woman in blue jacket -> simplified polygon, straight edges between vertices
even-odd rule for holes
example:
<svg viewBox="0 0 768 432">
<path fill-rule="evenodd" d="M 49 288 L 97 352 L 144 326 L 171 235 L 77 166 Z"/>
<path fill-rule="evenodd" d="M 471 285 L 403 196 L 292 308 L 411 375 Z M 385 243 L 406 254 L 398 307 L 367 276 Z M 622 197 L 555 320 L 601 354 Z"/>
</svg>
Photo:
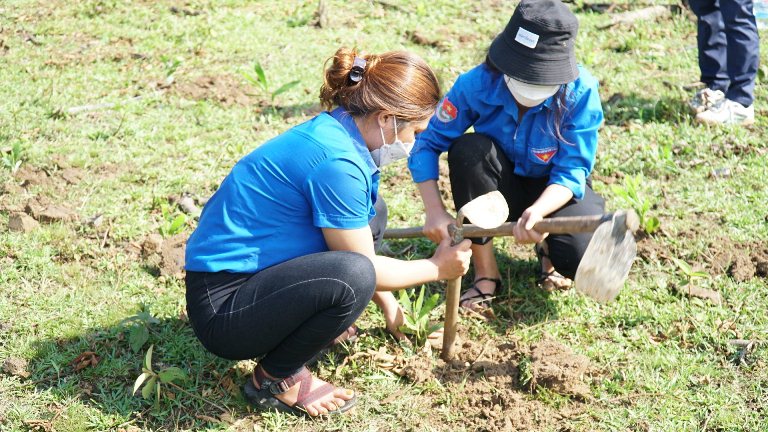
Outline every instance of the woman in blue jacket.
<svg viewBox="0 0 768 432">
<path fill-rule="evenodd" d="M 233 360 L 261 358 L 244 391 L 251 402 L 259 407 L 316 415 L 345 411 L 355 404 L 355 394 L 313 377 L 305 366 L 328 345 L 353 333 L 352 325 L 372 298 L 383 309 L 388 328 L 396 330 L 402 322 L 401 310 L 390 291 L 465 274 L 469 266 L 470 241 L 454 246 L 445 240 L 430 259 L 404 261 L 375 255 L 374 241 L 382 236 L 386 222 L 386 207 L 378 193 L 379 167 L 408 156 L 416 134 L 425 128 L 441 95 L 437 79 L 423 60 L 408 52 L 391 52 L 380 55 L 363 55 L 347 49 L 339 49 L 326 70 L 320 99 L 329 110 L 256 148 L 236 164 L 204 208 L 198 226 L 189 239 L 186 251 L 187 310 L 195 333 L 205 347 L 218 356 Z"/>
<path fill-rule="evenodd" d="M 578 28 L 578 20 L 564 4 L 556 0 L 523 0 L 515 10 L 506 28 L 492 43 L 484 63 L 461 75 L 438 107 L 425 132 L 419 136 L 408 164 L 425 205 L 426 215 L 425 234 L 436 243 L 448 236 L 446 228 L 453 218 L 445 209 L 437 186 L 439 154 L 448 150 L 449 175 L 455 208 L 459 208 L 475 197 L 494 190 L 500 190 L 508 201 L 511 220 L 518 220 L 514 234 L 518 242 L 534 243 L 541 266 L 539 284 L 547 290 L 568 287 L 592 234 L 556 235 L 536 232 L 532 226 L 546 216 L 564 216 L 598 214 L 604 212 L 604 201 L 591 189 L 589 177 L 595 161 L 599 126 L 603 119 L 597 80 L 575 62 L 574 43 Z M 475 280 L 462 297 L 462 307 L 476 308 L 488 302 L 502 286 L 491 239 L 475 239 L 472 246 Z M 471 126 L 475 133 L 465 133 Z"/>
</svg>

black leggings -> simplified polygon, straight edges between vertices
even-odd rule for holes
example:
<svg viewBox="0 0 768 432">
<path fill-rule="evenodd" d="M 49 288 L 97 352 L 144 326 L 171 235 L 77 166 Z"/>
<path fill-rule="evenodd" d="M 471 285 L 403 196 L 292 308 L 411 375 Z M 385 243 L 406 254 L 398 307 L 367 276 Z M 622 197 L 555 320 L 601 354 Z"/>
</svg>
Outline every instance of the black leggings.
<svg viewBox="0 0 768 432">
<path fill-rule="evenodd" d="M 456 210 L 471 200 L 486 193 L 497 190 L 503 194 L 509 206 L 509 221 L 516 221 L 528 207 L 535 202 L 547 186 L 548 178 L 529 178 L 514 174 L 514 166 L 497 144 L 483 134 L 464 134 L 454 141 L 448 153 L 451 186 Z M 591 233 L 549 235 L 545 240 L 549 250 L 548 254 L 556 270 L 566 277 L 573 278 L 592 235 Z M 591 183 L 588 179 L 584 197 L 580 199 L 572 199 L 548 217 L 595 215 L 604 213 L 605 201 L 591 189 Z M 475 244 L 485 244 L 489 239 L 472 239 Z"/>
<path fill-rule="evenodd" d="M 282 379 L 297 371 L 323 348 L 355 322 L 373 296 L 377 277 L 368 257 L 352 252 L 325 252 L 295 258 L 253 274 L 219 272 L 213 273 L 188 271 L 186 275 L 186 295 L 188 315 L 196 336 L 209 351 L 223 358 L 234 360 L 251 359 L 263 356 L 259 363 L 270 375 Z M 387 206 L 380 196 L 375 205 L 376 215 L 369 223 L 375 245 L 379 246 L 386 226 Z"/>
<path fill-rule="evenodd" d="M 188 315 L 196 336 L 208 350 L 221 357 L 233 360 L 251 359 L 261 356 L 260 365 L 272 376 L 283 379 L 297 371 L 320 350 L 355 322 L 373 296 L 377 279 L 373 266 L 368 257 L 352 252 L 324 252 L 296 258 L 263 270 L 255 274 L 187 272 L 186 279 L 187 291 L 186 295 Z"/>
</svg>

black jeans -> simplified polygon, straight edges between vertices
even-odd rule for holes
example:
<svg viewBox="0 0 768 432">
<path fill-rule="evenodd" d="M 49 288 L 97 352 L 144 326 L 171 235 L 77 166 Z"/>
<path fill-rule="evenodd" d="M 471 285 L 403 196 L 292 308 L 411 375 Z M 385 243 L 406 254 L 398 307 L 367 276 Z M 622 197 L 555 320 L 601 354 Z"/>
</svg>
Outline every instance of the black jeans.
<svg viewBox="0 0 768 432">
<path fill-rule="evenodd" d="M 186 296 L 188 316 L 196 335 L 207 350 L 223 358 L 234 360 L 250 359 L 262 357 L 259 363 L 270 375 L 279 378 L 287 377 L 297 371 L 323 348 L 355 322 L 370 301 L 375 291 L 376 277 L 373 265 L 367 257 L 353 252 L 333 251 L 302 256 L 268 268 L 254 274 L 219 272 L 213 273 L 188 271 L 186 275 Z M 380 196 L 376 205 L 377 215 L 370 223 L 375 242 L 379 243 L 385 229 L 387 208 Z"/>
<path fill-rule="evenodd" d="M 486 136 L 481 134 L 465 134 L 455 140 L 449 150 L 448 157 L 451 186 L 456 210 L 473 199 L 486 193 L 497 190 L 503 194 L 509 206 L 509 221 L 516 221 L 527 208 L 535 202 L 547 186 L 548 178 L 529 178 L 514 174 L 514 166 L 499 146 Z M 573 278 L 593 233 L 548 235 L 545 240 L 549 250 L 548 254 L 556 270 L 565 277 Z M 604 213 L 605 201 L 591 189 L 591 182 L 588 178 L 584 197 L 580 199 L 572 199 L 548 217 L 595 215 Z M 475 244 L 485 244 L 489 239 L 472 239 Z"/>
</svg>

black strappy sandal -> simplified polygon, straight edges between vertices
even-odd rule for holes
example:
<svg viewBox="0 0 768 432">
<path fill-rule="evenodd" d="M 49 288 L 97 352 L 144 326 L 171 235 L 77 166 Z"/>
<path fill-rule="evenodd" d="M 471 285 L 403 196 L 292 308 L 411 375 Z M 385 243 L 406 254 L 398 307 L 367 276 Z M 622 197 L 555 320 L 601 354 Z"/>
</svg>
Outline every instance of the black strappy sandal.
<svg viewBox="0 0 768 432">
<path fill-rule="evenodd" d="M 267 410 L 272 409 L 281 412 L 312 417 L 307 411 L 306 406 L 335 391 L 336 387 L 329 383 L 323 385 L 314 390 L 310 391 L 312 380 L 312 374 L 306 367 L 302 367 L 298 372 L 284 379 L 272 380 L 266 376 L 261 367 L 257 366 L 244 388 L 245 395 L 252 405 Z M 300 385 L 299 392 L 296 403 L 289 405 L 274 397 L 285 392 L 296 384 Z M 333 411 L 329 411 L 327 415 L 334 415 L 346 412 L 355 406 L 357 401 L 356 394 L 342 406 Z"/>
<path fill-rule="evenodd" d="M 473 310 L 474 306 L 481 305 L 484 307 L 488 307 L 491 300 L 503 290 L 503 285 L 501 279 L 495 278 L 482 277 L 473 281 L 472 285 L 463 294 L 474 290 L 476 294 L 460 300 L 460 307 L 467 309 Z M 479 282 L 485 280 L 495 282 L 494 294 L 490 294 L 484 293 L 477 288 L 476 284 Z M 468 303 L 468 307 L 464 305 Z"/>
<path fill-rule="evenodd" d="M 548 254 L 544 250 L 539 243 L 534 245 L 534 250 L 536 254 L 538 263 L 538 276 L 536 280 L 536 285 L 543 290 L 547 292 L 552 292 L 558 290 L 566 290 L 570 289 L 572 285 L 572 281 L 568 278 L 562 275 L 555 270 L 548 272 L 541 270 L 542 264 L 542 260 L 544 257 L 549 258 Z M 568 281 L 563 284 L 557 284 L 554 280 Z"/>
</svg>

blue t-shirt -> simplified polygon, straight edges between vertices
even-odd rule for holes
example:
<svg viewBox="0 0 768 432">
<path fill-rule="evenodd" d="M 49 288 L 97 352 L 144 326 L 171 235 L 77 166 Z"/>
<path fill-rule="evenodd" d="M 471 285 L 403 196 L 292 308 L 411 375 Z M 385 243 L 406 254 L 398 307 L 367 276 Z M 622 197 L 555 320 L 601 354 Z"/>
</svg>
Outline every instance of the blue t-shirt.
<svg viewBox="0 0 768 432">
<path fill-rule="evenodd" d="M 451 89 L 439 105 L 426 130 L 420 134 L 409 159 L 409 168 L 415 183 L 438 179 L 438 160 L 440 153 L 447 151 L 454 140 L 473 127 L 475 132 L 486 135 L 501 147 L 514 166 L 515 173 L 520 176 L 536 178 L 549 177 L 548 184 L 558 184 L 570 189 L 578 200 L 583 197 L 586 179 L 594 166 L 598 137 L 598 129 L 604 119 L 598 92 L 598 81 L 587 71 L 579 66 L 579 77 L 566 86 L 566 106 L 560 124 L 560 132 L 566 142 L 556 139 L 552 126 L 555 95 L 541 104 L 529 109 L 518 124 L 518 108 L 501 74 L 490 70 L 484 63 L 459 76 Z"/>
<path fill-rule="evenodd" d="M 364 227 L 375 214 L 373 207 L 377 196 L 379 172 L 351 116 L 342 107 L 331 112 L 324 112 L 312 119 L 291 129 L 260 146 L 237 163 L 205 206 L 197 228 L 189 238 L 186 249 L 186 269 L 190 271 L 253 273 L 297 257 L 328 250 L 321 228 L 356 229 Z"/>
</svg>

